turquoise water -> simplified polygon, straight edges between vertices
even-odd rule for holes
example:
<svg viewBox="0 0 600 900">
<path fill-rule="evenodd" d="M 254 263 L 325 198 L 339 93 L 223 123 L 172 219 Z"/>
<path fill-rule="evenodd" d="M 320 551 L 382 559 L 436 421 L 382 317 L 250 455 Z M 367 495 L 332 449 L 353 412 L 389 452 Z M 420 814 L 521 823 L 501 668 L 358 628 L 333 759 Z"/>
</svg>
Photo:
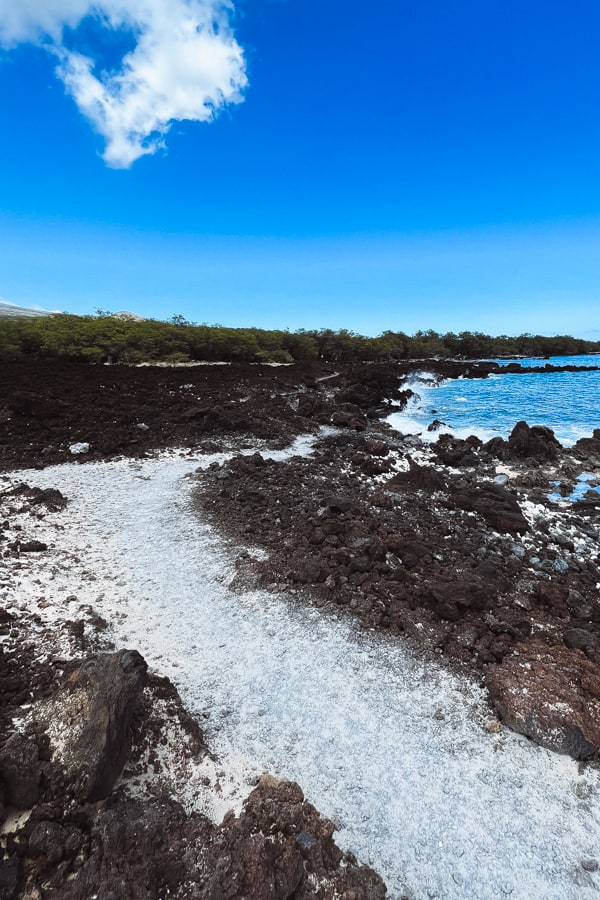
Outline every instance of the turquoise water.
<svg viewBox="0 0 600 900">
<path fill-rule="evenodd" d="M 560 366 L 572 365 L 581 366 L 600 366 L 600 354 L 592 354 L 587 356 L 573 356 L 542 358 L 538 357 L 525 359 L 497 359 L 491 360 L 503 365 L 507 365 L 511 363 L 516 362 L 525 368 L 542 366 L 549 364 Z"/>
<path fill-rule="evenodd" d="M 590 436 L 594 428 L 600 428 L 600 371 L 589 370 L 582 372 L 533 373 L 517 375 L 497 375 L 484 379 L 451 379 L 436 385 L 434 376 L 426 372 L 414 376 L 408 386 L 416 393 L 405 412 L 390 416 L 389 423 L 404 434 L 421 434 L 424 439 L 435 440 L 440 433 L 450 433 L 462 438 L 474 433 L 485 441 L 497 435 L 506 438 L 518 420 L 525 420 L 531 425 L 545 425 L 553 429 L 558 439 L 568 447 L 581 437 Z M 583 357 L 560 357 L 549 360 L 520 360 L 524 366 L 544 365 L 547 361 L 557 365 L 600 365 L 599 356 Z M 427 426 L 436 419 L 445 423 L 438 431 L 428 433 Z"/>
</svg>

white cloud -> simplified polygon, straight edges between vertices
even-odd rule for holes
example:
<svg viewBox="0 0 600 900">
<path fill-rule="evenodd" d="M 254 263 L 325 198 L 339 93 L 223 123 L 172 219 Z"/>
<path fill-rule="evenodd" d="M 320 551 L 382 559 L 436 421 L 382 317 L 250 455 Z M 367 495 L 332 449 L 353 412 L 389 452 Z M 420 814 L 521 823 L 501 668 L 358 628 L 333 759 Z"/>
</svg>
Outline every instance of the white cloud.
<svg viewBox="0 0 600 900">
<path fill-rule="evenodd" d="M 126 169 L 137 159 L 164 146 L 164 138 L 174 120 L 210 121 L 222 106 L 241 101 L 241 93 L 247 82 L 243 52 L 233 35 L 229 22 L 230 4 L 223 0 L 64 0 L 0 0 L 0 43 L 8 49 L 26 41 L 44 46 L 58 58 L 57 73 L 80 109 L 106 141 L 103 157 L 109 166 Z M 126 29 L 134 33 L 137 41 L 133 50 L 124 56 L 117 71 L 97 71 L 96 60 L 64 42 L 65 28 L 75 28 L 88 16 L 94 17 L 100 27 L 115 30 Z"/>
<path fill-rule="evenodd" d="M 87 0 L 18 0 L 0 0 L 0 41 L 4 47 L 13 47 L 22 42 L 29 41 L 40 42 L 44 39 L 60 40 L 64 25 L 73 27 L 89 12 L 93 4 Z"/>
</svg>

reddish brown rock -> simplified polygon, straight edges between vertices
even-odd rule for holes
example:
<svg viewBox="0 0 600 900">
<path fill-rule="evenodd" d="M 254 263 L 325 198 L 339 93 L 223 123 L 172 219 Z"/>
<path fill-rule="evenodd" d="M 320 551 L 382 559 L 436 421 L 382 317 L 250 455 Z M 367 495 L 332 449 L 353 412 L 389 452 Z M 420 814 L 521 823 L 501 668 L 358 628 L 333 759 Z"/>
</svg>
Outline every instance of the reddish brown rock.
<svg viewBox="0 0 600 900">
<path fill-rule="evenodd" d="M 336 897 L 352 897 L 356 900 L 384 900 L 386 893 L 385 885 L 378 875 L 368 867 L 358 866 L 351 860 L 345 858 L 333 840 L 334 826 L 331 821 L 320 816 L 316 809 L 304 799 L 303 792 L 297 784 L 265 775 L 249 797 L 239 818 L 226 817 L 213 841 L 213 852 L 217 852 L 218 858 L 232 860 L 228 872 L 228 882 L 238 887 L 235 894 L 224 893 L 217 896 L 242 896 L 252 900 L 305 900 L 317 896 L 330 900 Z M 210 888 L 201 896 L 216 897 Z M 219 872 L 219 866 L 213 863 L 215 872 Z"/>
<path fill-rule="evenodd" d="M 495 484 L 488 484 L 469 490 L 457 491 L 454 496 L 456 505 L 466 511 L 474 511 L 480 514 L 489 526 L 500 533 L 521 534 L 529 530 L 528 524 L 514 495 L 503 487 Z"/>
<path fill-rule="evenodd" d="M 389 454 L 389 446 L 386 441 L 373 439 L 365 442 L 365 452 L 373 456 L 384 457 Z"/>
<path fill-rule="evenodd" d="M 0 897 L 38 896 L 38 886 L 43 885 L 44 897 L 60 900 L 88 900 L 91 896 L 136 900 L 164 900 L 167 896 L 192 897 L 202 900 L 301 900 L 317 897 L 327 900 L 346 897 L 355 900 L 385 900 L 386 886 L 373 870 L 343 855 L 333 840 L 334 825 L 306 802 L 298 785 L 264 776 L 245 804 L 240 817 L 229 814 L 221 825 L 215 825 L 198 813 L 187 816 L 180 804 L 164 795 L 146 801 L 115 797 L 99 803 L 81 806 L 71 813 L 61 811 L 60 805 L 39 806 L 21 832 L 21 862 L 16 854 L 0 868 Z M 1 893 L 4 884 L 11 886 L 13 892 Z"/>
<path fill-rule="evenodd" d="M 549 646 L 538 640 L 527 644 L 516 644 L 516 652 L 488 671 L 486 679 L 491 698 L 504 722 L 516 731 L 525 735 L 544 747 L 582 759 L 596 755 L 600 747 L 600 674 L 597 667 L 581 651 L 560 645 Z"/>
<path fill-rule="evenodd" d="M 53 761 L 53 773 L 51 777 L 55 793 L 63 791 L 72 795 L 80 802 L 101 800 L 109 795 L 129 753 L 131 721 L 146 681 L 147 664 L 136 650 L 122 650 L 112 654 L 102 654 L 89 658 L 70 677 L 67 685 L 50 708 L 50 715 L 63 717 L 62 746 Z"/>
</svg>

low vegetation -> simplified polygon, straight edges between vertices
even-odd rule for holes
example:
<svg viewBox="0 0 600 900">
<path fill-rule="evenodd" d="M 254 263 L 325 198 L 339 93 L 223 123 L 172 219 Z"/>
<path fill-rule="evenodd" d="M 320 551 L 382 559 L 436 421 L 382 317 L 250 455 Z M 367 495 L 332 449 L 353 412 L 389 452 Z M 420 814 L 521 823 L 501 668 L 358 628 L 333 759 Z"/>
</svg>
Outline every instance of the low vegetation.
<svg viewBox="0 0 600 900">
<path fill-rule="evenodd" d="M 178 314 L 166 322 L 152 319 L 134 320 L 98 310 L 97 316 L 53 315 L 37 318 L 0 318 L 0 362 L 34 359 L 66 359 L 78 362 L 136 364 L 144 362 L 232 361 L 288 363 L 316 359 L 331 361 L 363 361 L 430 358 L 489 358 L 523 356 L 545 357 L 600 352 L 600 342 L 588 341 L 564 335 L 551 337 L 527 334 L 516 337 L 502 336 L 494 337 L 477 332 L 468 332 L 440 334 L 432 330 L 418 332 L 411 336 L 401 332 L 386 331 L 377 337 L 365 337 L 343 329 L 336 331 L 330 329 L 290 331 L 237 328 L 191 323 Z"/>
</svg>

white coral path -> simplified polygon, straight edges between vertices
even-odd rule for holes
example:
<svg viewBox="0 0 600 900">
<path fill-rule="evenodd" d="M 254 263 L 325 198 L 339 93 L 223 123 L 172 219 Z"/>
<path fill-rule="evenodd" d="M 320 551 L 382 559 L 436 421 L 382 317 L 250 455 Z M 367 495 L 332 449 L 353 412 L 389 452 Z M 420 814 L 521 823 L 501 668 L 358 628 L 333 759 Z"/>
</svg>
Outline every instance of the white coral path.
<svg viewBox="0 0 600 900">
<path fill-rule="evenodd" d="M 10 591 L 15 602 L 22 603 L 36 590 L 57 604 L 73 594 L 111 620 L 117 644 L 138 648 L 155 669 L 173 678 L 190 709 L 212 711 L 203 725 L 226 770 L 240 773 L 240 795 L 253 773 L 265 770 L 299 781 L 308 799 L 339 824 L 338 843 L 384 875 L 392 897 L 483 899 L 501 897 L 554 900 L 596 897 L 600 878 L 580 865 L 600 855 L 599 775 L 505 731 L 496 736 L 482 727 L 491 714 L 479 687 L 414 652 L 406 643 L 360 632 L 354 624 L 325 617 L 316 611 L 296 608 L 286 599 L 259 591 L 240 595 L 227 588 L 235 570 L 222 543 L 187 505 L 192 481 L 185 478 L 201 461 L 172 456 L 140 463 L 74 464 L 17 475 L 32 485 L 57 487 L 71 499 L 68 508 L 39 525 L 57 545 L 37 567 L 35 588 L 23 570 Z M 64 532 L 52 531 L 54 521 L 67 526 Z"/>
</svg>

